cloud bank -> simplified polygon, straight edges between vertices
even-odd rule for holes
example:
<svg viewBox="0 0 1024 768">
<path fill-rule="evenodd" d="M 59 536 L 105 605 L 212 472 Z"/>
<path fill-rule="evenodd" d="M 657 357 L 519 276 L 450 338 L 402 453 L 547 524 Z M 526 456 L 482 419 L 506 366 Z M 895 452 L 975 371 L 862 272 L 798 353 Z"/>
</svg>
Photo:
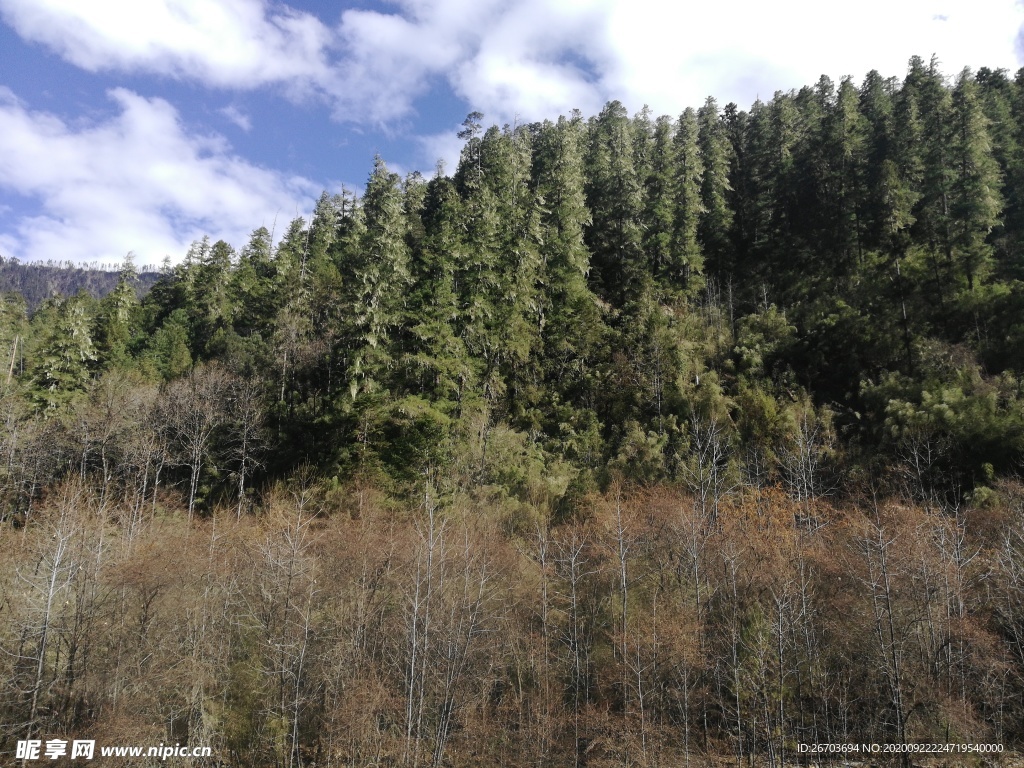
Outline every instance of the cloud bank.
<svg viewBox="0 0 1024 768">
<path fill-rule="evenodd" d="M 133 250 L 141 263 L 158 263 L 166 254 L 178 261 L 192 240 L 206 234 L 242 245 L 253 228 L 309 210 L 320 188 L 307 180 L 259 167 L 237 156 L 223 138 L 188 134 L 173 107 L 162 99 L 148 99 L 121 88 L 108 93 L 121 112 L 111 119 L 82 127 L 69 125 L 50 114 L 29 111 L 8 89 L 0 90 L 0 188 L 39 201 L 39 215 L 24 217 L 0 233 L 0 253 L 24 260 L 43 259 L 116 262 Z"/>
<path fill-rule="evenodd" d="M 655 0 L 400 0 L 384 11 L 349 8 L 334 20 L 259 0 L 0 0 L 1 16 L 24 38 L 41 44 L 88 71 L 142 72 L 192 80 L 217 88 L 250 89 L 276 85 L 292 96 L 324 98 L 340 120 L 381 124 L 413 116 L 416 103 L 440 83 L 494 119 L 550 117 L 577 107 L 589 114 L 614 97 L 635 109 L 647 103 L 657 112 L 675 113 L 712 95 L 747 107 L 754 98 L 815 81 L 821 73 L 859 78 L 871 69 L 900 76 L 910 55 L 938 54 L 950 74 L 965 66 L 1018 67 L 1017 49 L 1024 13 L 1017 0 L 864 0 L 856 7 L 795 0 L 668 4 Z"/>
<path fill-rule="evenodd" d="M 304 91 L 333 76 L 324 53 L 333 35 L 316 17 L 283 6 L 272 8 L 256 0 L 15 0 L 1 0 L 0 16 L 24 38 L 44 45 L 73 64 L 91 72 L 110 71 L 153 73 L 178 78 L 197 80 L 214 87 L 253 88 L 282 82 Z"/>
</svg>

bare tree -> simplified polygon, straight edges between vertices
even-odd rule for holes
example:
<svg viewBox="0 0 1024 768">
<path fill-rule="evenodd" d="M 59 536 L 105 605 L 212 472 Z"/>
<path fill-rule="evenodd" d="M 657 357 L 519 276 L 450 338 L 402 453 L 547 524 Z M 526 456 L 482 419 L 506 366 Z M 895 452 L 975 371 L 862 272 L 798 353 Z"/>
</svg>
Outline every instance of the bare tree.
<svg viewBox="0 0 1024 768">
<path fill-rule="evenodd" d="M 880 519 L 865 521 L 865 530 L 858 544 L 867 569 L 863 583 L 867 588 L 873 622 L 872 630 L 888 691 L 895 721 L 896 739 L 901 745 L 907 741 L 906 725 L 909 715 L 906 699 L 905 662 L 906 635 L 897 615 L 896 594 L 893 555 L 899 536 L 888 529 Z"/>
<path fill-rule="evenodd" d="M 805 402 L 798 407 L 795 422 L 790 439 L 778 450 L 778 457 L 784 478 L 792 496 L 800 503 L 805 519 L 810 520 L 813 516 L 813 502 L 832 490 L 825 475 L 826 461 L 833 449 L 833 439 L 827 419 L 816 413 L 811 403 Z"/>
<path fill-rule="evenodd" d="M 210 460 L 209 452 L 214 433 L 224 422 L 223 395 L 231 382 L 232 377 L 222 366 L 211 364 L 194 368 L 188 375 L 170 383 L 166 391 L 164 405 L 178 452 L 180 465 L 189 467 L 188 520 L 192 522 L 197 494 L 205 463 Z"/>
<path fill-rule="evenodd" d="M 227 417 L 230 423 L 229 439 L 230 443 L 230 457 L 237 463 L 235 473 L 238 479 L 237 494 L 237 515 L 241 517 L 246 499 L 246 481 L 254 471 L 262 466 L 261 456 L 264 445 L 263 425 L 265 414 L 262 400 L 263 394 L 263 385 L 258 379 L 234 377 L 230 380 L 228 410 Z"/>
<path fill-rule="evenodd" d="M 591 548 L 590 533 L 581 527 L 573 526 L 555 538 L 555 563 L 560 579 L 559 597 L 565 618 L 560 640 L 567 650 L 570 669 L 569 694 L 573 708 L 573 764 L 578 766 L 586 747 L 583 736 L 583 716 L 590 702 L 592 665 L 592 647 L 594 635 L 594 616 L 587 603 L 587 579 L 598 572 Z"/>
<path fill-rule="evenodd" d="M 729 441 L 725 425 L 715 417 L 705 417 L 695 411 L 690 417 L 690 457 L 682 466 L 685 482 L 693 493 L 699 505 L 701 517 L 713 524 L 717 520 L 720 502 L 731 488 L 727 472 L 727 464 L 729 456 Z"/>
</svg>

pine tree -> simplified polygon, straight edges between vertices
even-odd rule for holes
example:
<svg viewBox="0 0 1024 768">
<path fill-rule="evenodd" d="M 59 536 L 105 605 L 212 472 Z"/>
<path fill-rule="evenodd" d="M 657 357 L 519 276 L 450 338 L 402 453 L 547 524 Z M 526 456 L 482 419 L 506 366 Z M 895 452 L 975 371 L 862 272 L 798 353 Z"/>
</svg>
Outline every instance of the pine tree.
<svg viewBox="0 0 1024 768">
<path fill-rule="evenodd" d="M 701 207 L 697 234 L 704 259 L 709 261 L 711 271 L 720 277 L 730 272 L 733 260 L 732 247 L 730 239 L 734 216 L 730 203 L 732 188 L 729 178 L 732 160 L 732 149 L 725 124 L 719 114 L 718 105 L 714 98 L 709 97 L 697 112 L 697 137 L 700 155 L 694 160 L 700 164 L 700 199 Z M 681 117 L 679 131 L 683 130 L 683 121 Z"/>
<path fill-rule="evenodd" d="M 596 377 L 597 360 L 607 328 L 587 279 L 590 268 L 590 254 L 583 236 L 591 221 L 585 195 L 584 145 L 585 139 L 583 123 L 578 113 L 554 123 L 546 122 L 540 127 L 535 145 L 533 174 L 542 215 L 542 281 L 546 289 L 540 295 L 541 306 L 540 329 L 543 346 L 541 363 L 547 399 L 547 433 L 558 443 L 560 450 L 590 463 L 600 454 L 593 405 L 598 384 Z"/>
<path fill-rule="evenodd" d="M 897 95 L 894 101 L 890 151 L 878 166 L 879 190 L 882 194 L 881 219 L 884 245 L 888 245 L 891 252 L 905 255 L 910 242 L 911 228 L 916 222 L 914 212 L 920 199 L 924 176 L 923 143 L 923 126 L 920 115 L 920 90 L 909 78 Z"/>
<path fill-rule="evenodd" d="M 891 128 L 886 120 L 889 101 L 876 84 L 872 97 L 877 105 L 873 110 L 865 110 L 873 127 L 869 196 L 878 246 L 885 257 L 885 274 L 879 281 L 880 293 L 888 292 L 898 304 L 898 321 L 902 331 L 904 366 L 908 371 L 914 368 L 912 320 L 912 301 L 916 288 L 912 270 L 907 263 L 913 241 L 912 235 L 924 172 L 921 144 L 922 128 L 918 104 L 919 93 L 915 84 L 908 88 L 906 84 L 891 101 L 892 109 Z M 865 88 L 864 97 L 870 96 Z"/>
<path fill-rule="evenodd" d="M 1006 230 L 1005 245 L 1001 248 L 999 270 L 1001 275 L 1018 279 L 1024 278 L 1024 261 L 1019 256 L 1024 245 L 1024 184 L 1024 68 L 1017 72 L 1012 84 L 1010 103 L 1010 130 L 1015 141 L 1013 145 L 1006 143 L 1009 148 L 1005 162 L 1003 194 L 1005 198 L 1005 208 L 1002 216 Z"/>
<path fill-rule="evenodd" d="M 758 133 L 751 128 L 752 123 L 761 123 L 765 105 L 759 100 L 752 105 L 751 113 L 741 111 L 735 103 L 728 104 L 724 111 L 724 121 L 729 142 L 729 181 L 732 189 L 728 196 L 729 208 L 734 214 L 729 240 L 732 255 L 731 262 L 726 269 L 728 274 L 752 274 L 753 256 L 761 229 L 760 194 L 762 179 L 755 171 L 753 158 L 757 155 L 754 140 Z"/>
<path fill-rule="evenodd" d="M 893 96 L 896 86 L 894 82 L 885 80 L 875 69 L 866 76 L 860 90 L 860 112 L 864 116 L 866 133 L 865 139 L 864 195 L 861 217 L 862 224 L 861 229 L 864 247 L 870 250 L 882 249 L 886 230 L 885 197 L 882 168 L 885 163 L 893 164 L 895 155 L 894 136 L 894 103 Z"/>
<path fill-rule="evenodd" d="M 851 271 L 855 262 L 863 262 L 862 210 L 864 203 L 864 173 L 868 126 L 859 106 L 859 93 L 849 78 L 844 78 L 841 82 L 833 105 L 826 117 L 824 128 L 825 155 L 829 164 L 829 169 L 825 189 L 825 200 L 830 212 L 828 224 L 832 252 L 837 264 Z"/>
<path fill-rule="evenodd" d="M 142 367 L 153 375 L 157 375 L 166 381 L 173 380 L 187 373 L 194 365 L 189 343 L 190 321 L 188 313 L 185 309 L 179 308 L 174 310 L 165 318 L 160 326 L 150 335 L 147 347 L 142 356 Z"/>
<path fill-rule="evenodd" d="M 439 168 L 437 176 L 428 183 L 411 189 L 407 185 L 406 208 L 411 236 L 415 239 L 410 245 L 410 270 L 412 286 L 406 311 L 406 332 L 402 347 L 402 391 L 407 394 L 422 393 L 445 411 L 460 406 L 465 393 L 476 389 L 473 367 L 463 340 L 456 331 L 459 324 L 460 310 L 455 281 L 457 266 L 465 257 L 466 248 L 462 234 L 462 203 L 453 181 L 441 175 Z M 420 226 L 423 230 L 421 239 L 414 234 Z"/>
<path fill-rule="evenodd" d="M 460 312 L 457 328 L 458 335 L 463 339 L 476 370 L 474 377 L 490 401 L 500 397 L 504 389 L 499 370 L 500 349 L 495 335 L 497 308 L 494 304 L 500 294 L 498 267 L 502 223 L 499 219 L 498 202 L 491 185 L 485 182 L 483 170 L 484 138 L 494 150 L 499 129 L 493 127 L 490 138 L 473 135 L 463 149 L 455 180 L 462 202 L 462 223 L 464 248 L 459 253 L 463 256 L 455 265 L 454 279 Z"/>
<path fill-rule="evenodd" d="M 939 69 L 937 60 L 933 58 L 927 69 L 919 58 L 913 57 L 903 89 L 918 104 L 920 117 L 921 175 L 920 198 L 915 208 L 916 225 L 915 236 L 926 244 L 935 293 L 935 303 L 941 309 L 952 291 L 953 243 L 950 198 L 954 177 L 954 170 L 950 156 L 951 142 L 950 128 L 951 96 Z"/>
<path fill-rule="evenodd" d="M 232 307 L 232 320 L 234 331 L 244 338 L 256 334 L 261 334 L 266 338 L 270 334 L 273 322 L 279 309 L 275 302 L 274 287 L 276 276 L 276 270 L 272 257 L 272 247 L 271 234 L 265 226 L 253 231 L 248 242 L 241 250 L 237 267 L 232 271 L 229 287 L 230 302 Z"/>
<path fill-rule="evenodd" d="M 1016 265 L 1015 254 L 1019 252 L 1020 233 L 1024 228 L 1024 139 L 1017 116 L 1021 112 L 1022 105 L 1020 84 L 1009 79 L 1004 69 L 992 70 L 982 67 L 975 76 L 983 109 L 988 122 L 989 135 L 992 141 L 992 154 L 1001 171 L 1003 206 L 1000 223 L 996 225 L 989 240 L 992 245 L 997 277 L 1006 278 L 1020 275 L 1013 270 Z"/>
<path fill-rule="evenodd" d="M 345 222 L 346 208 L 349 204 L 344 188 L 341 194 L 329 196 L 326 191 L 322 193 L 314 209 L 309 231 L 307 255 L 301 280 L 309 286 L 308 308 L 313 326 L 322 330 L 334 328 L 338 322 L 336 312 L 342 279 L 338 264 L 339 237 Z"/>
<path fill-rule="evenodd" d="M 290 223 L 284 235 L 276 247 L 274 258 L 275 274 L 275 303 L 285 311 L 295 314 L 308 316 L 308 276 L 306 270 L 309 242 L 309 232 L 303 217 L 295 217 Z"/>
<path fill-rule="evenodd" d="M 116 366 L 121 367 L 128 365 L 130 358 L 129 346 L 135 334 L 139 304 L 137 293 L 138 275 L 133 262 L 133 254 L 129 253 L 126 257 L 119 272 L 118 282 L 113 291 L 101 301 L 95 338 L 96 342 L 97 359 L 101 366 L 106 367 Z"/>
<path fill-rule="evenodd" d="M 4 379 L 4 394 L 8 393 L 13 383 L 19 358 L 24 360 L 24 350 L 27 333 L 27 317 L 25 301 L 22 295 L 13 292 L 0 294 L 0 349 L 4 350 L 4 356 L 6 360 L 6 369 L 3 373 Z"/>
<path fill-rule="evenodd" d="M 464 258 L 458 263 L 454 274 L 461 311 L 459 333 L 477 367 L 475 378 L 487 403 L 492 407 L 501 402 L 508 404 L 522 394 L 522 370 L 539 344 L 538 335 L 540 304 L 537 298 L 539 266 L 539 213 L 530 183 L 531 140 L 527 129 L 491 126 L 480 139 L 473 135 L 464 149 L 455 180 L 461 194 L 464 225 Z"/>
<path fill-rule="evenodd" d="M 703 242 L 709 243 L 712 249 L 727 242 L 731 216 L 728 211 L 724 196 L 728 188 L 728 179 L 724 177 L 714 180 L 707 178 L 717 172 L 727 173 L 728 168 L 720 165 L 708 172 L 704 163 L 705 157 L 715 163 L 726 160 L 725 155 L 714 154 L 722 148 L 719 144 L 720 135 L 714 135 L 714 129 L 705 128 L 704 142 L 701 142 L 701 115 L 688 108 L 679 117 L 674 140 L 674 176 L 670 199 L 673 205 L 672 250 L 672 273 L 685 295 L 692 296 L 702 287 L 704 267 Z M 718 256 L 725 257 L 724 248 L 720 248 Z M 708 205 L 715 207 L 713 213 Z"/>
<path fill-rule="evenodd" d="M 767 246 L 773 264 L 781 268 L 775 279 L 796 265 L 790 260 L 783 266 L 781 261 L 793 243 L 795 219 L 804 219 L 798 213 L 801 209 L 797 201 L 799 183 L 802 176 L 795 170 L 794 163 L 798 140 L 812 130 L 814 124 L 798 113 L 795 98 L 791 95 L 777 92 L 768 108 L 767 123 L 767 146 L 761 146 L 766 156 L 761 158 L 763 171 L 768 187 L 765 191 L 770 218 L 767 228 Z M 820 114 L 820 98 L 811 100 Z"/>
<path fill-rule="evenodd" d="M 600 114 L 590 122 L 589 149 L 587 153 L 587 201 L 593 219 L 586 233 L 586 241 L 592 256 L 594 286 L 600 295 L 620 307 L 627 298 L 644 292 L 649 276 L 642 241 L 641 219 L 643 208 L 642 187 L 636 171 L 634 129 L 625 109 L 621 103 L 614 101 L 606 105 Z"/>
<path fill-rule="evenodd" d="M 193 348 L 202 359 L 212 359 L 222 351 L 232 312 L 229 286 L 235 250 L 221 239 L 207 250 L 191 269 L 195 273 L 190 311 L 193 320 L 192 333 Z"/>
<path fill-rule="evenodd" d="M 748 116 L 733 118 L 733 141 L 739 165 L 734 177 L 737 181 L 737 201 L 734 207 L 738 217 L 736 273 L 744 275 L 743 283 L 754 295 L 745 298 L 753 302 L 763 299 L 767 286 L 789 284 L 783 278 L 801 270 L 793 252 L 792 217 L 800 204 L 792 198 L 799 189 L 799 180 L 803 177 L 793 169 L 793 156 L 797 135 L 797 115 L 792 96 L 778 92 L 770 105 L 755 102 Z"/>
<path fill-rule="evenodd" d="M 983 278 L 991 268 L 992 249 L 986 238 L 998 223 L 1002 205 L 999 189 L 1001 184 L 999 167 L 994 157 L 987 119 L 982 110 L 977 85 L 969 70 L 965 68 L 959 75 L 952 95 L 950 152 L 954 173 L 950 191 L 951 239 L 959 268 L 965 275 L 969 291 L 974 289 L 976 279 Z"/>
<path fill-rule="evenodd" d="M 377 157 L 367 185 L 362 205 L 365 222 L 365 230 L 360 240 L 360 251 L 355 271 L 353 319 L 356 330 L 356 343 L 348 375 L 351 398 L 355 399 L 360 392 L 373 392 L 387 385 L 388 374 L 393 365 L 393 340 L 402 318 L 402 310 L 410 283 L 408 246 L 406 242 L 406 223 L 399 175 L 390 172 L 382 159 Z"/>
<path fill-rule="evenodd" d="M 309 231 L 307 253 L 305 268 L 310 271 L 316 271 L 317 265 L 329 259 L 329 250 L 337 238 L 340 221 L 342 200 L 341 196 L 331 196 L 323 190 L 314 208 Z"/>
<path fill-rule="evenodd" d="M 37 312 L 33 319 L 39 339 L 31 357 L 31 396 L 37 407 L 52 412 L 69 407 L 87 388 L 97 356 L 91 333 L 91 320 L 88 308 L 89 297 L 80 295 L 75 297 L 53 299 L 50 305 Z"/>
<path fill-rule="evenodd" d="M 507 386 L 515 393 L 521 394 L 523 369 L 539 346 L 540 302 L 538 298 L 540 259 L 540 214 L 531 184 L 531 139 L 527 128 L 521 127 L 511 130 L 507 127 L 500 134 L 494 129 L 490 130 L 482 146 L 485 185 L 491 190 L 499 224 L 496 275 L 492 282 L 497 289 L 491 303 L 494 308 L 494 338 Z"/>
<path fill-rule="evenodd" d="M 792 111 L 787 130 L 791 139 L 788 170 L 780 180 L 777 196 L 786 227 L 775 249 L 774 258 L 780 257 L 780 247 L 790 252 L 788 268 L 780 266 L 774 280 L 803 292 L 818 293 L 820 289 L 814 285 L 815 279 L 836 277 L 817 267 L 822 263 L 841 269 L 837 256 L 832 223 L 834 218 L 833 158 L 830 154 L 828 131 L 829 117 L 835 107 L 835 88 L 832 80 L 823 75 L 814 87 L 803 87 L 789 101 Z M 773 106 L 785 105 L 777 96 Z"/>
<path fill-rule="evenodd" d="M 678 268 L 673 239 L 675 219 L 674 190 L 676 165 L 672 125 L 668 117 L 662 116 L 654 122 L 652 139 L 644 144 L 648 157 L 643 165 L 646 169 L 646 178 L 644 186 L 643 241 L 647 263 L 663 288 L 671 292 L 679 290 L 684 281 L 683 275 L 685 270 Z M 649 130 L 649 120 L 643 124 L 643 130 Z M 642 128 L 638 123 L 637 130 Z"/>
</svg>

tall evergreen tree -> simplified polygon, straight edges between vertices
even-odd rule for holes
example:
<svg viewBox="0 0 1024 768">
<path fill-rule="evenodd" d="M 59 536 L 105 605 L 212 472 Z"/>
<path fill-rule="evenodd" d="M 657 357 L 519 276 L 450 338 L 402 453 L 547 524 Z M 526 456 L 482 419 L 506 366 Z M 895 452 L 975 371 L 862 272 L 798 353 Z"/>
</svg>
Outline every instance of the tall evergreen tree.
<svg viewBox="0 0 1024 768">
<path fill-rule="evenodd" d="M 339 237 L 345 224 L 346 210 L 350 203 L 344 188 L 340 194 L 332 195 L 323 192 L 314 209 L 309 229 L 307 255 L 305 262 L 304 274 L 299 277 L 309 285 L 308 309 L 313 325 L 323 334 L 336 328 L 338 324 L 337 310 L 342 280 L 337 257 L 340 248 Z"/>
<path fill-rule="evenodd" d="M 87 388 L 97 356 L 93 340 L 88 296 L 80 295 L 75 297 L 54 299 L 33 316 L 33 325 L 38 329 L 35 334 L 38 340 L 32 353 L 31 390 L 32 399 L 38 408 L 53 412 L 70 406 Z"/>
<path fill-rule="evenodd" d="M 361 392 L 371 393 L 387 385 L 389 372 L 393 365 L 393 340 L 402 318 L 402 310 L 410 283 L 408 246 L 406 240 L 406 222 L 399 176 L 388 170 L 383 160 L 377 156 L 363 199 L 365 230 L 362 236 L 352 295 L 352 318 L 356 331 L 356 347 L 353 352 L 348 375 L 350 394 L 354 400 Z"/>
<path fill-rule="evenodd" d="M 236 269 L 232 272 L 229 288 L 231 304 L 233 308 L 232 319 L 235 332 L 244 338 L 256 333 L 268 336 L 279 307 L 275 303 L 274 287 L 276 271 L 272 258 L 271 232 L 265 227 L 260 227 L 253 231 L 247 244 L 242 248 Z"/>
<path fill-rule="evenodd" d="M 455 284 L 457 264 L 464 260 L 466 248 L 462 233 L 462 202 L 452 180 L 443 176 L 439 170 L 437 176 L 428 183 L 406 191 L 406 210 L 411 222 L 410 229 L 414 231 L 418 219 L 423 229 L 422 239 L 410 245 L 412 288 L 407 306 L 406 337 L 403 343 L 402 364 L 405 393 L 429 393 L 430 399 L 446 410 L 461 405 L 464 392 L 475 390 L 473 366 L 463 340 L 458 334 L 460 306 Z"/>
<path fill-rule="evenodd" d="M 903 89 L 919 104 L 921 124 L 921 196 L 915 209 L 917 236 L 927 244 L 927 251 L 936 305 L 941 308 L 954 291 L 952 268 L 953 264 L 953 239 L 950 202 L 950 195 L 954 177 L 951 155 L 951 95 L 934 57 L 926 68 L 919 58 L 913 57 Z"/>
<path fill-rule="evenodd" d="M 672 246 L 670 267 L 672 275 L 686 295 L 691 295 L 701 288 L 703 283 L 704 260 L 700 234 L 703 230 L 701 223 L 707 219 L 708 211 L 704 198 L 706 190 L 712 197 L 718 193 L 724 193 L 726 188 L 714 189 L 714 184 L 704 184 L 706 171 L 699 142 L 698 115 L 688 107 L 679 117 L 674 138 L 674 178 L 670 197 L 673 207 Z M 728 234 L 728 226 L 724 232 L 717 232 L 713 235 L 707 230 L 708 237 L 720 244 Z M 723 205 L 716 213 L 723 213 L 725 201 L 711 200 L 712 204 L 720 201 Z"/>
<path fill-rule="evenodd" d="M 827 115 L 824 127 L 824 149 L 829 165 L 825 188 L 825 198 L 828 212 L 827 227 L 832 253 L 838 263 L 851 272 L 855 262 L 863 262 L 863 244 L 862 221 L 865 193 L 864 173 L 867 147 L 868 124 L 860 111 L 859 93 L 848 77 L 841 81 L 833 104 Z"/>
<path fill-rule="evenodd" d="M 1003 191 L 1005 206 L 1002 218 L 1006 229 L 999 254 L 1000 261 L 999 268 L 1001 275 L 1018 279 L 1024 278 L 1024 259 L 1019 258 L 1024 242 L 1024 178 L 1024 69 L 1020 69 L 1012 81 L 1009 104 L 1012 142 L 1008 141 L 1004 144 L 1006 150 Z"/>
<path fill-rule="evenodd" d="M 727 126 L 720 116 L 716 100 L 710 96 L 696 114 L 699 157 L 694 159 L 692 171 L 686 173 L 696 177 L 699 169 L 700 199 L 699 221 L 697 235 L 704 258 L 710 262 L 710 271 L 720 277 L 731 272 L 733 259 L 732 246 L 730 239 L 734 216 L 730 202 L 732 187 L 729 179 L 732 160 L 732 149 L 727 132 Z M 690 122 L 680 117 L 677 146 L 688 143 L 690 126 L 684 135 L 684 123 Z"/>
<path fill-rule="evenodd" d="M 673 238 L 675 220 L 674 192 L 676 165 L 672 123 L 668 117 L 661 116 L 653 124 L 653 135 L 645 149 L 648 158 L 644 164 L 646 172 L 643 219 L 643 241 L 647 262 L 664 289 L 673 292 L 680 290 L 684 271 L 677 266 L 678 257 L 675 253 Z M 637 124 L 637 130 L 647 130 L 650 124 Z"/>
<path fill-rule="evenodd" d="M 733 218 L 729 241 L 732 256 L 728 273 L 748 273 L 761 225 L 758 190 L 762 187 L 762 179 L 754 170 L 753 158 L 756 154 L 753 139 L 757 134 L 751 128 L 752 123 L 761 121 L 764 110 L 764 104 L 759 100 L 752 105 L 751 113 L 741 111 L 735 103 L 728 104 L 724 111 L 724 122 L 729 143 L 729 180 L 731 191 L 727 196 L 729 208 L 733 213 Z"/>
<path fill-rule="evenodd" d="M 193 327 L 192 331 L 193 349 L 202 359 L 210 359 L 222 351 L 226 332 L 230 325 L 231 299 L 229 287 L 235 250 L 223 240 L 218 240 L 191 269 L 195 272 L 192 294 Z"/>
<path fill-rule="evenodd" d="M 130 358 L 129 346 L 137 330 L 139 302 L 137 292 L 138 274 L 133 262 L 133 256 L 130 252 L 126 257 L 119 272 L 118 282 L 113 291 L 100 302 L 97 327 L 95 335 L 97 360 L 103 367 L 118 366 L 127 366 Z"/>
<path fill-rule="evenodd" d="M 992 249 L 986 238 L 998 223 L 1002 205 L 1000 190 L 1001 183 L 999 167 L 993 153 L 992 143 L 988 129 L 989 122 L 983 112 L 977 85 L 969 69 L 964 69 L 958 77 L 952 95 L 952 132 L 950 151 L 954 172 L 950 193 L 950 210 L 952 222 L 951 238 L 958 265 L 966 277 L 968 289 L 973 290 L 977 279 L 984 277 L 991 268 Z"/>
<path fill-rule="evenodd" d="M 864 248 L 876 251 L 882 247 L 885 229 L 883 164 L 894 162 L 895 153 L 894 138 L 894 99 L 895 83 L 885 80 L 877 70 L 871 70 L 860 87 L 860 112 L 864 116 L 866 133 L 865 138 L 864 199 L 862 203 L 861 230 Z"/>
<path fill-rule="evenodd" d="M 1021 232 L 1024 219 L 1024 137 L 1017 117 L 1022 108 L 1020 84 L 1009 79 L 1005 70 L 983 68 L 977 72 L 976 80 L 992 143 L 992 154 L 1000 169 L 1002 185 L 1003 212 L 989 239 L 993 247 L 996 275 L 1003 278 L 1021 275 L 1014 268 L 1019 247 L 1014 233 Z"/>
<path fill-rule="evenodd" d="M 621 305 L 627 298 L 644 293 L 649 273 L 643 249 L 641 219 L 643 208 L 642 186 L 636 170 L 634 128 L 623 104 L 613 101 L 606 105 L 600 114 L 590 122 L 589 149 L 587 155 L 587 202 L 593 218 L 586 232 L 587 245 L 592 255 L 594 285 L 598 293 L 615 304 Z"/>
<path fill-rule="evenodd" d="M 585 241 L 585 233 L 592 220 L 586 204 L 584 157 L 585 134 L 582 119 L 577 113 L 570 118 L 561 117 L 556 124 L 546 122 L 540 127 L 535 146 L 533 172 L 542 214 L 542 279 L 545 289 L 541 294 L 541 336 L 543 343 L 543 374 L 549 399 L 549 434 L 560 442 L 563 451 L 593 459 L 595 418 L 593 409 L 596 386 L 596 361 L 606 329 L 597 301 L 588 284 L 590 254 Z"/>
<path fill-rule="evenodd" d="M 529 131 L 524 126 L 511 130 L 507 127 L 500 133 L 493 129 L 488 132 L 482 147 L 485 184 L 490 190 L 495 205 L 499 227 L 495 278 L 490 281 L 497 289 L 492 304 L 495 312 L 493 322 L 494 338 L 506 383 L 518 396 L 522 393 L 524 368 L 539 346 L 540 302 L 538 298 L 540 259 L 540 215 L 531 181 L 531 163 L 532 151 Z"/>
</svg>

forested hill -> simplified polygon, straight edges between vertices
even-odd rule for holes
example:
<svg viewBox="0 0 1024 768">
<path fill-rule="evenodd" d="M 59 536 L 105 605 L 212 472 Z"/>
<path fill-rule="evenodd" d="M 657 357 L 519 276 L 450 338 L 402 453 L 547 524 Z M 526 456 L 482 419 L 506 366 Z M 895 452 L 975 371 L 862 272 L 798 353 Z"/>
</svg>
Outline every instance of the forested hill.
<svg viewBox="0 0 1024 768">
<path fill-rule="evenodd" d="M 0 258 L 0 292 L 17 293 L 23 297 L 29 312 L 33 312 L 43 301 L 56 295 L 71 296 L 81 291 L 85 291 L 95 298 L 102 298 L 112 291 L 119 281 L 116 266 L 112 269 L 101 267 L 83 267 L 70 263 L 34 262 L 23 263 L 15 259 Z M 140 299 L 159 277 L 159 273 L 150 268 L 144 268 L 138 275 L 137 289 Z"/>
<path fill-rule="evenodd" d="M 297 218 L 277 244 L 262 227 L 237 252 L 229 243 L 201 241 L 138 302 L 128 282 L 96 304 L 82 297 L 47 303 L 28 324 L 13 311 L 6 316 L 0 346 L 25 338 L 19 389 L 46 417 L 59 418 L 85 396 L 102 373 L 137 374 L 156 384 L 213 362 L 258 382 L 275 447 L 266 460 L 270 475 L 306 462 L 339 479 L 365 473 L 402 484 L 449 462 L 468 434 L 505 430 L 522 442 L 522 461 L 566 462 L 581 489 L 602 486 L 613 472 L 635 481 L 680 480 L 700 427 L 715 424 L 736 471 L 754 454 L 770 480 L 791 482 L 794 469 L 781 460 L 813 433 L 823 460 L 813 493 L 862 468 L 887 478 L 913 445 L 929 445 L 924 491 L 952 499 L 1019 467 L 1024 440 L 1019 379 L 1024 361 L 1024 92 L 1024 81 L 985 69 L 947 81 L 935 65 L 913 59 L 903 83 L 871 72 L 862 83 L 821 81 L 744 110 L 708 101 L 675 117 L 630 114 L 616 101 L 593 117 L 485 130 L 477 113 L 465 122 L 463 156 L 454 176 L 397 178 L 378 157 L 362 198 L 323 194 L 309 223 Z"/>
<path fill-rule="evenodd" d="M 14 294 L 1 303 L 3 520 L 18 531 L 8 593 L 0 667 L 9 677 L 0 722 L 215 745 L 236 765 L 566 765 L 685 764 L 692 753 L 780 763 L 801 742 L 992 741 L 1018 748 L 1024 739 L 1024 392 L 1024 73 L 967 69 L 951 79 L 916 57 L 903 78 L 828 79 L 744 109 L 714 101 L 661 118 L 611 101 L 599 115 L 496 128 L 470 113 L 455 173 L 399 178 L 377 157 L 362 196 L 323 193 L 309 221 L 295 218 L 278 243 L 261 227 L 244 243 L 199 241 L 139 299 L 130 262 L 109 294 L 48 299 L 30 316 Z M 51 595 L 58 582 L 78 597 Z"/>
</svg>

